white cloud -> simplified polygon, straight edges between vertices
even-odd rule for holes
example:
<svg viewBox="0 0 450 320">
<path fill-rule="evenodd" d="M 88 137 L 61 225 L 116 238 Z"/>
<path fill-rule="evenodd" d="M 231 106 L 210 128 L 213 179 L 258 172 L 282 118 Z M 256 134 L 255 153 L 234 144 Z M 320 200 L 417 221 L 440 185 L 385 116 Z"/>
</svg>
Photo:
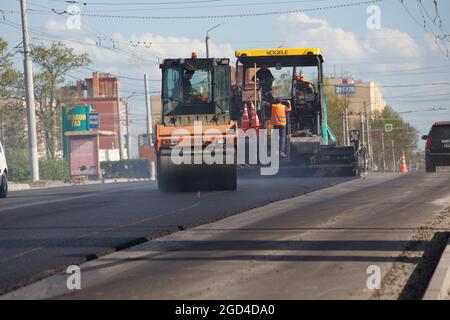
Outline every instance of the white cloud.
<svg viewBox="0 0 450 320">
<path fill-rule="evenodd" d="M 345 31 L 341 28 L 335 28 L 330 26 L 326 20 L 320 19 L 312 18 L 303 13 L 299 13 L 282 16 L 278 18 L 278 25 L 284 40 L 288 41 L 290 47 L 319 47 L 323 50 L 325 55 L 334 59 L 345 57 L 347 59 L 351 58 L 356 59 L 365 57 L 365 51 L 361 44 L 353 33 Z M 339 43 L 338 39 L 344 40 Z"/>
<path fill-rule="evenodd" d="M 413 58 L 422 56 L 425 51 L 423 47 L 419 46 L 413 38 L 408 34 L 399 30 L 387 28 L 383 28 L 379 30 L 370 30 L 365 33 L 363 43 L 364 43 L 364 47 L 368 53 L 374 55 L 382 57 L 383 56 L 392 56 L 408 58 Z"/>
<path fill-rule="evenodd" d="M 326 59 L 337 60 L 375 60 L 386 57 L 411 58 L 418 57 L 424 54 L 425 49 L 416 43 L 416 42 L 409 34 L 396 29 L 384 28 L 377 30 L 367 30 L 362 37 L 357 37 L 353 32 L 347 31 L 341 28 L 331 26 L 326 20 L 317 18 L 312 18 L 303 13 L 281 16 L 278 20 L 278 26 L 284 40 L 288 42 L 287 46 L 314 47 L 320 47 L 324 52 Z"/>
<path fill-rule="evenodd" d="M 65 32 L 70 30 L 68 29 L 67 28 L 65 22 L 61 21 L 59 21 L 52 19 L 48 19 L 45 24 L 45 28 L 47 31 L 54 32 Z"/>
<path fill-rule="evenodd" d="M 162 58 L 166 58 L 170 57 L 174 58 L 181 57 L 189 57 L 194 50 L 200 56 L 206 56 L 205 43 L 203 39 L 199 39 L 183 37 L 174 37 L 172 36 L 166 37 L 149 33 L 145 33 L 140 35 L 133 35 L 130 39 L 124 41 L 133 41 L 134 43 L 138 42 L 142 45 L 138 47 L 147 52 L 148 52 L 157 57 Z M 211 41 L 210 46 L 210 55 L 220 57 L 225 56 L 229 57 L 234 55 L 233 47 L 229 44 L 218 44 Z M 152 45 L 148 48 L 145 47 L 144 42 Z"/>
</svg>

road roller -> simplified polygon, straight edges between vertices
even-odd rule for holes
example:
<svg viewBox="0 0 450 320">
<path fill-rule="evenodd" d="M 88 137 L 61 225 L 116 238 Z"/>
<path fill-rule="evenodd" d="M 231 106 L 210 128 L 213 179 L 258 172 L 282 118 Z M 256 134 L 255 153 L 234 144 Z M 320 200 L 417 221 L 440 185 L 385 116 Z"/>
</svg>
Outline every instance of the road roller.
<svg viewBox="0 0 450 320">
<path fill-rule="evenodd" d="M 162 112 L 161 119 L 155 129 L 155 144 L 156 152 L 158 189 L 163 192 L 230 190 L 236 190 L 237 184 L 236 142 L 237 134 L 237 123 L 231 119 L 233 96 L 231 84 L 231 70 L 229 58 L 198 58 L 194 55 L 190 58 L 165 59 L 160 65 L 162 72 L 162 90 L 161 94 Z"/>
</svg>

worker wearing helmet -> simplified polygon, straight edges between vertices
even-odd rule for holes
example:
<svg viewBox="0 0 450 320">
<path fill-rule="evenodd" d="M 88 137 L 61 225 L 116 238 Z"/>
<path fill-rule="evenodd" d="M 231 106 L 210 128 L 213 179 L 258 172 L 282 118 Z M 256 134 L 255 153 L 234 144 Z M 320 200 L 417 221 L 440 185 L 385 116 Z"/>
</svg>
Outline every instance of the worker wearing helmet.
<svg viewBox="0 0 450 320">
<path fill-rule="evenodd" d="M 274 104 L 272 104 L 271 124 L 273 128 L 279 130 L 279 150 L 282 157 L 286 156 L 286 138 L 287 116 L 287 112 L 291 112 L 291 105 L 290 101 L 287 101 L 287 106 L 283 103 L 281 98 L 276 98 Z"/>
<path fill-rule="evenodd" d="M 301 72 L 300 74 L 296 75 L 295 74 L 295 79 L 298 83 L 300 81 L 304 81 L 304 78 L 305 80 L 303 73 Z"/>
<path fill-rule="evenodd" d="M 320 104 L 317 100 L 317 94 L 315 86 L 310 82 L 306 79 L 302 72 L 301 74 L 295 76 L 295 104 L 298 109 L 296 109 L 302 118 L 302 125 L 305 130 L 316 131 L 320 124 L 316 123 L 317 121 L 317 116 L 320 112 Z"/>
<path fill-rule="evenodd" d="M 296 84 L 295 83 L 296 92 L 312 93 L 314 92 L 314 88 L 312 84 L 308 81 L 306 79 L 302 72 L 300 74 L 295 76 Z"/>
</svg>

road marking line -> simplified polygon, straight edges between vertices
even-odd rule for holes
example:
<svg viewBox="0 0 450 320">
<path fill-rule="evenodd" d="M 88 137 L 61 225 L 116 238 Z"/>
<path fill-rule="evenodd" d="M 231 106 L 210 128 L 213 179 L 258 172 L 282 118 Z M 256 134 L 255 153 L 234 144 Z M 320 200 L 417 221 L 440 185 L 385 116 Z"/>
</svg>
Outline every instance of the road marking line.
<svg viewBox="0 0 450 320">
<path fill-rule="evenodd" d="M 36 251 L 38 251 L 44 248 L 44 247 L 40 246 L 42 247 L 36 247 L 23 252 L 21 252 L 13 256 L 0 260 L 0 263 L 3 263 L 11 261 L 21 257 L 27 255 Z"/>
<path fill-rule="evenodd" d="M 0 212 L 4 212 L 19 209 L 35 206 L 41 206 L 41 205 L 57 203 L 62 202 L 74 200 L 83 198 L 99 196 L 97 195 L 101 194 L 105 194 L 118 192 L 122 192 L 125 190 L 120 190 L 114 189 L 116 190 L 95 191 L 91 194 L 82 195 L 78 196 L 75 196 L 59 199 L 46 200 L 29 203 L 15 205 L 9 206 L 11 207 L 0 208 Z M 133 191 L 141 189 L 148 187 L 148 185 L 144 185 L 136 188 L 126 189 L 126 191 Z"/>
<path fill-rule="evenodd" d="M 100 234 L 107 232 L 114 231 L 127 227 L 139 224 L 157 219 L 162 217 L 167 216 L 181 212 L 186 211 L 184 210 L 192 209 L 196 207 L 200 204 L 200 200 L 187 207 L 178 208 L 170 212 L 151 217 L 139 220 L 129 224 L 126 224 L 101 230 L 93 231 L 88 233 L 82 234 L 73 239 L 82 239 L 93 235 Z M 24 256 L 47 248 L 45 245 L 43 246 L 37 247 L 20 253 L 10 257 L 0 260 L 0 263 L 11 262 L 9 261 L 15 260 Z M 62 241 L 64 242 L 68 240 Z"/>
</svg>

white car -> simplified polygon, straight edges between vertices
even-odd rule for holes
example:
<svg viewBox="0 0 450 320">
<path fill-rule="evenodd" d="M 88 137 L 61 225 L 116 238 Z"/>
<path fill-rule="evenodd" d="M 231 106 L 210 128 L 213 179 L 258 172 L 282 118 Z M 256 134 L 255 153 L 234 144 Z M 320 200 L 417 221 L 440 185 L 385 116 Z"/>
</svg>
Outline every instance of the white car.
<svg viewBox="0 0 450 320">
<path fill-rule="evenodd" d="M 6 161 L 5 152 L 1 143 L 0 141 L 0 198 L 5 198 L 7 197 L 8 189 L 8 178 L 7 180 L 8 174 L 8 170 Z"/>
</svg>

